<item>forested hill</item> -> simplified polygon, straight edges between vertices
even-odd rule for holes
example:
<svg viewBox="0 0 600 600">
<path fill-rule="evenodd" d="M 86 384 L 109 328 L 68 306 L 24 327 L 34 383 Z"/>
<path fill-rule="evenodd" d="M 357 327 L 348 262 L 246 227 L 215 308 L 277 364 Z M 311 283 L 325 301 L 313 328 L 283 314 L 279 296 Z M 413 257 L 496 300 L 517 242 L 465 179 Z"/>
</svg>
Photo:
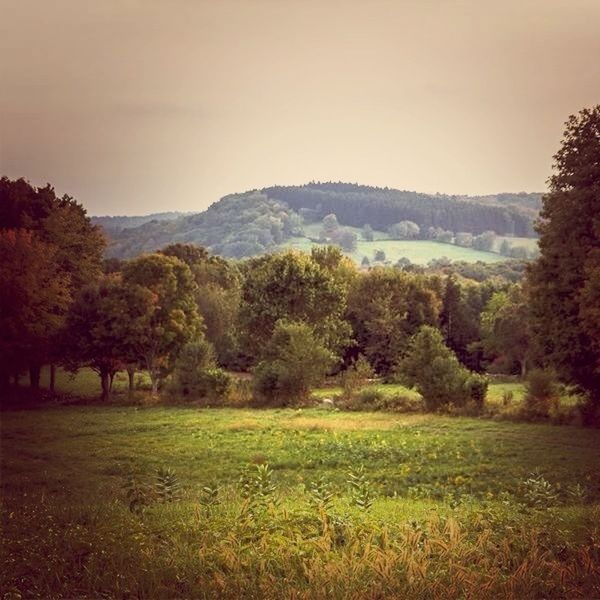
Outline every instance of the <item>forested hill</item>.
<svg viewBox="0 0 600 600">
<path fill-rule="evenodd" d="M 125 258 L 152 251 L 174 242 L 188 242 L 205 246 L 214 253 L 229 257 L 240 257 L 256 255 L 276 247 L 289 238 L 302 235 L 302 225 L 321 221 L 325 215 L 333 213 L 341 225 L 361 227 L 368 223 L 375 230 L 387 231 L 390 226 L 401 221 L 411 221 L 417 224 L 423 232 L 430 228 L 456 232 L 479 234 L 485 231 L 494 231 L 497 235 L 533 236 L 533 223 L 541 203 L 541 194 L 504 194 L 476 197 L 421 194 L 414 192 L 341 183 L 311 183 L 301 186 L 277 186 L 226 196 L 201 213 L 178 216 L 174 213 L 164 213 L 170 216 L 150 215 L 137 226 L 130 219 L 145 219 L 141 217 L 94 218 L 94 222 L 103 226 L 111 241 L 108 256 Z"/>
<path fill-rule="evenodd" d="M 147 215 L 135 216 L 92 216 L 91 220 L 93 224 L 101 226 L 104 230 L 117 230 L 135 228 L 152 221 L 171 221 L 190 213 L 176 212 L 163 212 L 161 213 L 155 213 Z"/>
<path fill-rule="evenodd" d="M 493 196 L 462 196 L 432 195 L 408 191 L 341 183 L 312 183 L 301 186 L 277 186 L 261 190 L 269 197 L 285 201 L 292 209 L 299 211 L 303 209 L 316 210 L 320 216 L 334 212 L 341 224 L 360 227 L 367 223 L 376 229 L 386 230 L 391 224 L 405 220 L 413 221 L 423 229 L 438 227 L 455 232 L 461 231 L 479 234 L 489 229 L 500 235 L 506 234 L 524 237 L 533 236 L 533 222 L 541 206 L 541 194 L 501 194 Z"/>
</svg>

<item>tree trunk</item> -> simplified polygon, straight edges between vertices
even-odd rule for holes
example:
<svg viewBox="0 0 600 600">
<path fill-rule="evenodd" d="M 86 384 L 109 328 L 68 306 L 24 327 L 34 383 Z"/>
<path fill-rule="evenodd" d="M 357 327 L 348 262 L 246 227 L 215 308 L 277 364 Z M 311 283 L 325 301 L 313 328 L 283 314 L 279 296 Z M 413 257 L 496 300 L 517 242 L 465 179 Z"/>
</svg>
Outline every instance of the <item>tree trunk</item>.
<svg viewBox="0 0 600 600">
<path fill-rule="evenodd" d="M 157 373 L 153 371 L 150 371 L 150 375 L 152 384 L 152 396 L 157 398 L 158 394 L 158 390 L 159 378 Z"/>
<path fill-rule="evenodd" d="M 108 372 L 103 372 L 100 374 L 101 380 L 102 391 L 101 400 L 108 400 L 110 397 L 110 377 Z"/>
<path fill-rule="evenodd" d="M 55 364 L 51 363 L 53 364 L 50 364 L 50 377 L 49 386 L 50 392 L 54 393 L 55 389 L 56 368 Z"/>
<path fill-rule="evenodd" d="M 38 390 L 40 386 L 40 382 L 41 366 L 37 363 L 31 363 L 29 368 L 30 378 L 30 385 L 31 389 Z"/>
<path fill-rule="evenodd" d="M 520 361 L 521 371 L 521 377 L 524 379 L 527 373 L 527 363 L 526 359 L 524 359 Z"/>
<path fill-rule="evenodd" d="M 128 367 L 127 370 L 128 375 L 129 385 L 128 391 L 130 396 L 133 395 L 134 391 L 135 384 L 134 379 L 135 373 L 135 369 L 131 367 Z"/>
</svg>

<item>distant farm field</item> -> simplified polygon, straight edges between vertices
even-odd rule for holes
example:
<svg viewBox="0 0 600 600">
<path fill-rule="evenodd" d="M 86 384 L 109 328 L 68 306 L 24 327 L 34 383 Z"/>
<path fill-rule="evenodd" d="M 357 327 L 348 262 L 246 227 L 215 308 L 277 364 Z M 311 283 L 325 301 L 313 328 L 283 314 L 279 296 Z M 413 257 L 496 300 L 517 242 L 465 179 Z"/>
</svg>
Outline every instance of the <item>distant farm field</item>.
<svg viewBox="0 0 600 600">
<path fill-rule="evenodd" d="M 249 410 L 172 407 L 87 407 L 5 411 L 2 415 L 2 527 L 0 549 L 0 586 L 6 598 L 243 598 L 549 598 L 598 597 L 600 590 L 598 521 L 600 517 L 600 431 L 425 415 L 393 415 L 381 413 L 343 413 L 313 409 Z"/>
<path fill-rule="evenodd" d="M 362 240 L 358 240 L 356 251 L 345 253 L 359 265 L 365 256 L 374 264 L 375 254 L 379 249 L 385 253 L 386 260 L 394 264 L 401 258 L 408 258 L 412 263 L 425 265 L 432 259 L 444 257 L 454 261 L 476 262 L 481 261 L 487 263 L 500 262 L 508 258 L 495 253 L 481 251 L 433 241 L 419 240 L 412 241 L 383 239 L 370 242 Z M 311 247 L 320 245 L 305 238 L 291 238 L 282 247 L 293 248 L 310 253 Z"/>
<path fill-rule="evenodd" d="M 500 262 L 508 258 L 494 252 L 486 252 L 439 242 L 423 240 L 391 240 L 386 232 L 374 231 L 374 241 L 363 241 L 362 236 L 362 229 L 344 226 L 344 228 L 353 231 L 357 237 L 357 247 L 355 251 L 346 254 L 359 265 L 365 256 L 373 264 L 377 250 L 382 250 L 385 254 L 386 260 L 393 264 L 401 258 L 408 258 L 412 263 L 424 265 L 433 259 L 445 257 L 453 261 L 475 262 L 480 261 L 487 263 Z M 308 238 L 318 238 L 322 229 L 321 224 L 311 224 L 303 226 L 307 237 L 291 238 L 279 247 L 284 248 L 293 248 L 310 253 L 311 247 L 320 245 Z M 537 245 L 537 239 L 503 237 L 499 237 L 496 241 L 495 249 L 498 250 L 503 239 L 508 240 L 511 245 L 525 247 L 529 250 L 533 250 Z"/>
</svg>

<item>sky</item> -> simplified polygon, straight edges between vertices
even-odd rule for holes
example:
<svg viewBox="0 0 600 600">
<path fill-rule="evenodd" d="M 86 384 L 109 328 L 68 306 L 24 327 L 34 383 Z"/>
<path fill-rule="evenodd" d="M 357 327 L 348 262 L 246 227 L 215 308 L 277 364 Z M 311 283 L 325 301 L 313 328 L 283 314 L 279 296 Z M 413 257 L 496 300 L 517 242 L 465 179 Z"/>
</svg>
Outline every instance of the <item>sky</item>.
<svg viewBox="0 0 600 600">
<path fill-rule="evenodd" d="M 200 211 L 227 194 L 277 184 L 301 184 L 310 181 L 346 181 L 433 193 L 478 194 L 544 190 L 568 115 L 600 102 L 600 0 L 133 0 L 0 0 L 0 174 L 27 179 L 37 186 L 50 182 L 59 194 L 71 194 L 93 214 L 144 214 L 171 210 Z"/>
</svg>

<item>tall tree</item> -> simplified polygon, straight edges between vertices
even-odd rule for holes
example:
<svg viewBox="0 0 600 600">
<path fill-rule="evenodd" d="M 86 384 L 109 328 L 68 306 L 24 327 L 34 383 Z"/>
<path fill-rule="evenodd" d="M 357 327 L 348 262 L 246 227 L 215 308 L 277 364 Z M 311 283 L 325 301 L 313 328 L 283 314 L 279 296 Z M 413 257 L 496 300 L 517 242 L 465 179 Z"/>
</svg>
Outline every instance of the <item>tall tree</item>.
<svg viewBox="0 0 600 600">
<path fill-rule="evenodd" d="M 391 268 L 374 268 L 360 276 L 350 290 L 348 301 L 348 317 L 353 329 L 357 344 L 353 351 L 362 353 L 379 373 L 386 374 L 390 372 L 407 348 L 410 337 L 424 324 L 437 325 L 440 301 L 431 285 L 431 281 L 423 276 L 411 274 Z"/>
<path fill-rule="evenodd" d="M 140 350 L 144 345 L 154 312 L 157 310 L 157 297 L 148 289 L 136 284 L 123 283 L 118 275 L 110 275 L 83 288 L 75 300 L 68 313 L 64 344 L 70 351 L 67 359 L 74 369 L 84 364 L 97 372 L 101 380 L 102 398 L 107 400 L 110 395 L 113 378 L 116 372 L 141 359 Z"/>
<path fill-rule="evenodd" d="M 532 359 L 532 352 L 528 314 L 529 308 L 527 299 L 520 285 L 515 285 L 507 291 L 496 292 L 491 298 L 482 314 L 482 337 L 483 347 L 487 355 L 491 358 L 502 360 L 509 369 L 514 362 L 519 364 L 521 376 L 525 377 L 529 365 Z"/>
<path fill-rule="evenodd" d="M 323 266 L 312 257 L 304 254 L 291 251 L 250 260 L 244 265 L 245 279 L 242 292 L 241 323 L 245 333 L 244 337 L 246 352 L 255 359 L 260 358 L 273 332 L 276 322 L 282 319 L 304 323 L 312 327 L 315 335 L 327 348 L 337 354 L 341 353 L 349 342 L 351 328 L 343 318 L 346 306 L 346 283 L 328 267 Z M 325 263 L 330 259 L 323 257 Z"/>
<path fill-rule="evenodd" d="M 67 195 L 59 198 L 49 184 L 44 187 L 35 188 L 24 179 L 10 180 L 3 176 L 0 180 L 0 230 L 17 229 L 31 231 L 37 239 L 52 248 L 53 263 L 51 271 L 56 273 L 62 281 L 67 281 L 69 296 L 74 297 L 82 286 L 100 275 L 102 268 L 102 254 L 106 243 L 99 229 L 92 224 L 83 207 Z M 36 347 L 37 351 L 29 355 L 30 380 L 33 388 L 38 386 L 41 363 L 56 359 L 57 344 L 40 339 Z M 65 317 L 66 305 L 59 308 L 62 312 L 56 316 Z M 40 295 L 44 295 L 45 291 L 39 290 Z"/>
<path fill-rule="evenodd" d="M 189 266 L 177 258 L 160 254 L 143 255 L 129 262 L 124 268 L 123 279 L 125 283 L 139 285 L 149 290 L 155 298 L 154 308 L 144 335 L 138 346 L 139 355 L 143 358 L 152 382 L 152 392 L 156 396 L 161 378 L 171 370 L 182 347 L 199 335 L 202 325 L 194 297 L 197 288 Z"/>
<path fill-rule="evenodd" d="M 550 191 L 543 199 L 543 208 L 538 226 L 540 257 L 530 270 L 532 327 L 546 357 L 564 379 L 579 386 L 588 393 L 593 404 L 600 407 L 600 348 L 597 342 L 600 330 L 597 311 L 590 309 L 596 297 L 598 271 L 597 254 L 600 247 L 600 104 L 570 117 L 567 123 L 561 147 L 555 156 L 554 173 L 550 179 Z"/>
<path fill-rule="evenodd" d="M 69 275 L 60 269 L 56 260 L 58 252 L 57 247 L 40 240 L 32 231 L 20 229 L 0 230 L 0 348 L 0 378 L 2 387 L 7 387 L 9 375 L 19 373 L 33 361 L 38 362 L 49 353 L 50 348 L 63 324 L 65 314 L 71 300 Z M 33 375 L 39 377 L 39 371 L 34 371 Z M 34 387 L 40 382 L 33 381 Z"/>
</svg>

